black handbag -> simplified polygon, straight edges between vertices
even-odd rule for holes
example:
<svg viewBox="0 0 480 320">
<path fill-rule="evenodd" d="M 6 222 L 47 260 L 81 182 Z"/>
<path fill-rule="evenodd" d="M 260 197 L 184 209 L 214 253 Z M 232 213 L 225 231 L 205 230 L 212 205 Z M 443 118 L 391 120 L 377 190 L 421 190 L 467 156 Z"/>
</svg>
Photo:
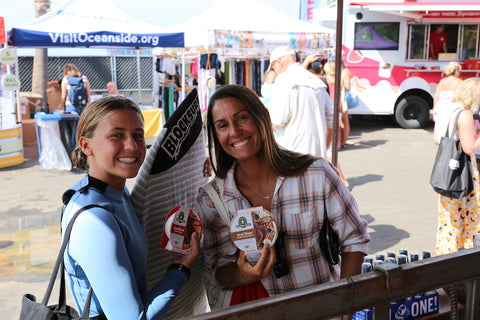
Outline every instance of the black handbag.
<svg viewBox="0 0 480 320">
<path fill-rule="evenodd" d="M 456 141 L 454 137 L 455 129 L 450 131 L 450 127 L 448 127 L 446 136 L 442 137 L 438 149 L 431 176 L 430 183 L 434 190 L 441 195 L 452 198 L 460 199 L 470 194 L 474 190 L 471 168 L 471 160 L 469 156 L 463 152 L 460 141 Z M 456 116 L 454 128 L 457 128 L 458 118 L 461 111 Z"/>
<path fill-rule="evenodd" d="M 332 227 L 328 219 L 327 211 L 325 201 L 324 202 L 324 219 L 322 227 L 320 231 L 319 245 L 322 251 L 323 255 L 330 265 L 334 265 L 338 264 L 341 252 L 340 248 L 339 239 L 338 235 Z"/>
<path fill-rule="evenodd" d="M 84 211 L 94 207 L 102 207 L 98 205 L 92 204 L 80 208 L 73 216 L 67 227 L 61 247 L 58 254 L 57 259 L 52 272 L 46 292 L 41 303 L 36 301 L 36 297 L 31 294 L 27 294 L 23 295 L 20 316 L 19 320 L 54 320 L 83 319 L 90 319 L 89 315 L 92 292 L 91 286 L 87 298 L 81 317 L 74 308 L 67 305 L 66 302 L 65 278 L 63 260 L 64 253 L 67 245 L 74 222 L 78 215 Z M 48 306 L 48 301 L 50 297 L 58 272 L 61 267 L 60 288 L 58 304 Z"/>
</svg>

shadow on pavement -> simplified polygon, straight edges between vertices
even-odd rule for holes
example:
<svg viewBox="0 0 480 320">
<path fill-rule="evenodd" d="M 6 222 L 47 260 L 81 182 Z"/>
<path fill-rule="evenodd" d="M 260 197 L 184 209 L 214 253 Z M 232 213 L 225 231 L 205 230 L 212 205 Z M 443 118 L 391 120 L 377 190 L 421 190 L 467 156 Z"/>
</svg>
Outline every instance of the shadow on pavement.
<svg viewBox="0 0 480 320">
<path fill-rule="evenodd" d="M 371 174 L 365 174 L 367 175 L 357 177 L 349 178 L 346 180 L 349 182 L 351 190 L 352 189 L 355 188 L 354 187 L 366 184 L 370 182 L 376 181 L 380 181 L 383 179 L 383 175 Z"/>
<path fill-rule="evenodd" d="M 403 239 L 406 239 L 410 237 L 410 233 L 402 229 L 399 229 L 392 225 L 373 225 L 369 224 L 369 229 L 373 229 L 375 231 L 369 231 L 371 239 L 369 246 L 369 252 L 380 252 L 393 247 Z"/>
</svg>

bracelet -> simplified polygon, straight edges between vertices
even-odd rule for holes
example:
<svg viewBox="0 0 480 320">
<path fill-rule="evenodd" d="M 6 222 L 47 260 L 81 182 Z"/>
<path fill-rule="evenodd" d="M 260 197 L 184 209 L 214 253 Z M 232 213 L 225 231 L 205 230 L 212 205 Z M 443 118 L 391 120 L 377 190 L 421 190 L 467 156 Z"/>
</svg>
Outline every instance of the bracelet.
<svg viewBox="0 0 480 320">
<path fill-rule="evenodd" d="M 191 274 L 191 270 L 189 268 L 182 264 L 176 263 L 170 264 L 167 270 L 172 270 L 172 269 L 181 271 L 187 274 L 188 279 L 189 278 Z"/>
</svg>

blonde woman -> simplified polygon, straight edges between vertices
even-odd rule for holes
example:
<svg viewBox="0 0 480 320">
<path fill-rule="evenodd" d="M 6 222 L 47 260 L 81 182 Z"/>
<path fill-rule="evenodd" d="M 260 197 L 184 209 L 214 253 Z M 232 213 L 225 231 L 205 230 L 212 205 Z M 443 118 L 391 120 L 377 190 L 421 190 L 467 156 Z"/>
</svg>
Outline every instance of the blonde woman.
<svg viewBox="0 0 480 320">
<path fill-rule="evenodd" d="M 433 108 L 434 116 L 434 121 L 436 118 L 436 107 L 438 103 L 445 101 L 449 101 L 453 96 L 453 94 L 458 87 L 464 80 L 460 79 L 461 65 L 455 61 L 451 61 L 445 68 L 444 73 L 446 76 L 445 78 L 441 79 L 437 86 L 436 91 L 434 99 L 434 110 Z"/>
<path fill-rule="evenodd" d="M 439 137 L 445 136 L 448 127 L 452 128 L 454 124 L 456 116 L 459 115 L 456 131 L 456 136 L 460 141 L 463 151 L 467 154 L 471 156 L 471 167 L 474 180 L 474 190 L 467 196 L 461 199 L 457 199 L 440 196 L 438 226 L 436 245 L 436 254 L 444 254 L 454 252 L 461 248 L 469 248 L 473 247 L 473 236 L 480 231 L 480 201 L 479 173 L 476 159 L 475 152 L 480 149 L 480 138 L 476 138 L 477 124 L 473 117 L 474 114 L 478 113 L 478 106 L 480 103 L 480 78 L 469 78 L 461 83 L 455 92 L 451 100 L 441 106 L 442 108 L 438 110 L 438 116 L 435 126 L 435 136 L 438 144 Z"/>
</svg>

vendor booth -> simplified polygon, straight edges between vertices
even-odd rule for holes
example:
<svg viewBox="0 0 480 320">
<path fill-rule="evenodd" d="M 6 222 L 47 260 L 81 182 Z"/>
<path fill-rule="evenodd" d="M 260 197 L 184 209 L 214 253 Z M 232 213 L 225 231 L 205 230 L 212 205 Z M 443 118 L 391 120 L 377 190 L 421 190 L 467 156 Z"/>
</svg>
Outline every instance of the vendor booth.
<svg viewBox="0 0 480 320">
<path fill-rule="evenodd" d="M 184 47 L 184 35 L 180 32 L 169 32 L 164 28 L 137 20 L 122 11 L 106 0 L 67 0 L 40 17 L 22 25 L 12 28 L 8 34 L 8 44 L 15 48 L 58 48 L 85 47 L 108 48 L 116 47 L 125 48 L 166 47 Z M 146 124 L 154 134 L 158 133 L 163 123 L 160 116 L 146 117 L 158 123 L 150 122 Z M 140 82 L 140 73 L 137 69 L 139 84 Z M 52 163 L 58 163 L 57 159 L 52 159 Z M 41 132 L 41 125 L 37 124 Z M 43 144 L 39 141 L 39 148 Z M 156 113 L 152 111 L 147 113 Z"/>
<path fill-rule="evenodd" d="M 185 47 L 188 48 L 183 55 L 178 50 L 174 53 L 161 49 L 154 52 L 157 58 L 154 82 L 157 86 L 158 105 L 166 104 L 168 111 L 168 101 L 174 100 L 167 98 L 173 94 L 171 87 L 177 85 L 165 79 L 181 71 L 180 78 L 185 80 L 187 92 L 194 85 L 198 86 L 201 108 L 205 112 L 206 102 L 217 86 L 221 84 L 238 84 L 247 86 L 259 94 L 264 72 L 268 66 L 270 53 L 276 46 L 287 45 L 303 55 L 313 52 L 327 56 L 332 51 L 335 44 L 334 37 L 334 30 L 302 21 L 294 18 L 257 0 L 246 0 L 235 6 L 233 15 L 231 0 L 222 0 L 194 17 L 171 28 L 185 33 Z"/>
<path fill-rule="evenodd" d="M 3 47 L 6 41 L 3 17 L 0 17 L 0 95 L 0 168 L 7 167 L 24 163 L 22 133 L 22 127 L 19 114 L 15 112 L 15 96 L 14 92 L 19 89 L 20 83 L 17 75 L 14 74 L 14 66 L 17 61 L 15 53 L 12 49 Z"/>
</svg>

